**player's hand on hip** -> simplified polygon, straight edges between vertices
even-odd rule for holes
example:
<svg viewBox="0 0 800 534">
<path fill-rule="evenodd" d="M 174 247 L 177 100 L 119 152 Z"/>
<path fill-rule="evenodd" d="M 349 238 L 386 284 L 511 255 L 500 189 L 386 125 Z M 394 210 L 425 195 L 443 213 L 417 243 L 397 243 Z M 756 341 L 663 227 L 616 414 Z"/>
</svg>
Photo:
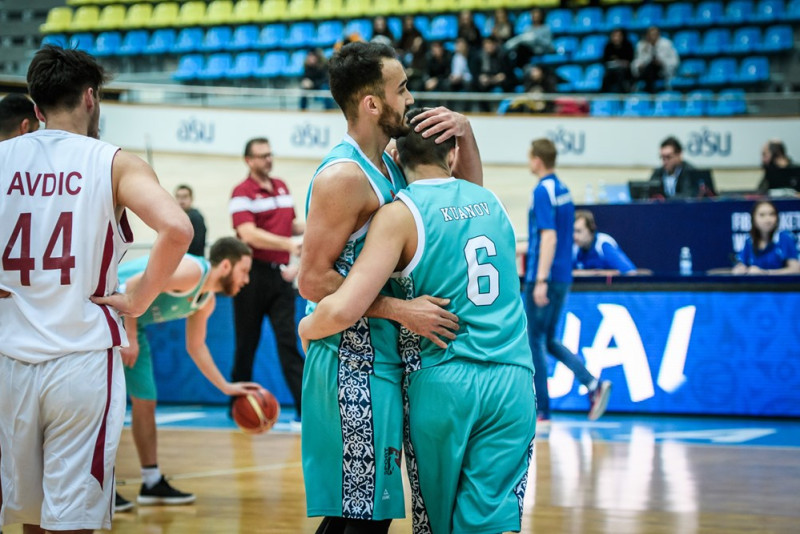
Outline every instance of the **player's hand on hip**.
<svg viewBox="0 0 800 534">
<path fill-rule="evenodd" d="M 135 303 L 129 294 L 115 292 L 111 295 L 103 297 L 89 297 L 94 304 L 110 306 L 116 310 L 120 316 L 124 316 L 137 317 L 141 315 L 146 311 L 147 307 Z"/>
<path fill-rule="evenodd" d="M 466 116 L 452 111 L 444 107 L 440 106 L 421 113 L 414 118 L 411 126 L 425 138 L 437 135 L 435 142 L 438 144 L 454 136 L 461 137 L 467 134 L 470 130 L 469 121 Z"/>
<path fill-rule="evenodd" d="M 450 300 L 425 295 L 406 302 L 407 302 L 407 312 L 401 323 L 409 330 L 432 341 L 436 345 L 443 349 L 447 347 L 447 342 L 442 339 L 453 340 L 456 336 L 455 332 L 459 329 L 457 316 L 447 311 L 444 307 L 449 304 Z"/>
</svg>

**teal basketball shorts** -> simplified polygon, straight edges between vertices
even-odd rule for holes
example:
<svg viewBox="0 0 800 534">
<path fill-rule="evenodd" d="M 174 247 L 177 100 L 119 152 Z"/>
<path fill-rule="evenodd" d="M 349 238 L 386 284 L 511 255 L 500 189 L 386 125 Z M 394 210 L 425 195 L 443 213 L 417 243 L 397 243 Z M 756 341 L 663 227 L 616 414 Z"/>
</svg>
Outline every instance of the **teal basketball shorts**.
<svg viewBox="0 0 800 534">
<path fill-rule="evenodd" d="M 141 326 L 137 328 L 137 338 L 139 346 L 139 353 L 133 368 L 123 366 L 127 387 L 127 392 L 129 396 L 144 400 L 151 400 L 155 401 L 157 398 L 157 392 L 153 367 L 151 350 L 144 327 Z"/>
<path fill-rule="evenodd" d="M 407 379 L 408 425 L 409 439 L 406 452 L 411 487 L 414 530 L 416 534 L 477 533 L 520 531 L 522 506 L 532 452 L 536 421 L 535 399 L 532 370 L 519 366 L 457 359 L 411 373 Z"/>
<path fill-rule="evenodd" d="M 307 353 L 303 379 L 302 402 L 303 425 L 302 440 L 302 458 L 308 516 L 329 516 L 373 520 L 401 518 L 405 515 L 401 462 L 403 438 L 403 411 L 401 382 L 376 375 L 371 362 L 345 359 L 321 342 L 312 342 Z"/>
</svg>

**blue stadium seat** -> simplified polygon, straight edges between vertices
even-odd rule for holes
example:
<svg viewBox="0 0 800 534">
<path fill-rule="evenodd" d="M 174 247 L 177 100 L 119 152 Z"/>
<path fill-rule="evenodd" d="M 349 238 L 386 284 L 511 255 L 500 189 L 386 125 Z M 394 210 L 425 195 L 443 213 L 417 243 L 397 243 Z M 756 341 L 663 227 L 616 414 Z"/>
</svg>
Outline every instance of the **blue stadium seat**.
<svg viewBox="0 0 800 534">
<path fill-rule="evenodd" d="M 553 40 L 554 53 L 542 55 L 537 58 L 539 63 L 548 64 L 566 63 L 566 62 L 570 61 L 573 54 L 578 47 L 578 38 L 570 36 L 563 36 Z"/>
<path fill-rule="evenodd" d="M 753 20 L 759 22 L 769 22 L 779 20 L 783 17 L 784 11 L 784 5 L 783 0 L 760 0 L 755 9 L 753 16 Z"/>
<path fill-rule="evenodd" d="M 605 71 L 605 67 L 599 63 L 598 63 L 587 66 L 583 79 L 575 84 L 575 88 L 578 92 L 589 93 L 598 92 L 601 88 Z"/>
<path fill-rule="evenodd" d="M 114 31 L 109 32 L 103 32 L 98 35 L 93 48 L 92 54 L 98 57 L 105 57 L 118 55 L 122 40 L 121 32 Z"/>
<path fill-rule="evenodd" d="M 620 102 L 617 98 L 610 99 L 603 98 L 601 99 L 592 100 L 590 104 L 590 115 L 598 117 L 608 117 L 620 115 Z"/>
<path fill-rule="evenodd" d="M 262 49 L 269 49 L 280 48 L 284 47 L 283 42 L 287 34 L 287 26 L 282 23 L 267 24 L 261 31 L 257 43 L 257 48 Z"/>
<path fill-rule="evenodd" d="M 769 52 L 771 53 L 792 50 L 794 46 L 793 31 L 791 27 L 787 25 L 770 26 L 766 29 L 760 50 L 763 52 Z"/>
<path fill-rule="evenodd" d="M 681 58 L 695 55 L 698 51 L 700 47 L 700 39 L 699 32 L 695 30 L 685 30 L 683 31 L 676 32 L 672 40 L 675 48 Z"/>
<path fill-rule="evenodd" d="M 248 50 L 256 48 L 256 45 L 258 41 L 259 31 L 258 27 L 254 25 L 242 25 L 237 27 L 236 27 L 229 45 L 229 50 Z"/>
<path fill-rule="evenodd" d="M 635 17 L 633 18 L 631 28 L 634 29 L 644 30 L 653 25 L 659 25 L 664 18 L 663 5 L 647 3 L 642 5 L 637 11 Z"/>
<path fill-rule="evenodd" d="M 761 35 L 760 29 L 756 27 L 743 27 L 735 31 L 733 37 L 730 49 L 731 52 L 737 54 L 747 54 L 755 52 L 760 49 Z"/>
<path fill-rule="evenodd" d="M 671 91 L 667 91 L 658 94 L 655 99 L 653 114 L 656 117 L 672 117 L 679 116 L 682 108 L 682 97 L 681 93 Z"/>
<path fill-rule="evenodd" d="M 626 98 L 621 115 L 627 117 L 635 117 L 652 116 L 653 112 L 653 104 L 650 99 L 650 95 L 642 94 L 632 94 Z"/>
<path fill-rule="evenodd" d="M 255 52 L 244 52 L 236 55 L 233 66 L 228 70 L 225 76 L 226 78 L 240 80 L 254 77 L 255 72 L 259 65 L 261 58 L 259 53 Z"/>
<path fill-rule="evenodd" d="M 395 39 L 399 39 L 399 38 L 402 33 L 402 20 L 398 17 L 395 16 L 387 18 L 387 26 L 389 30 L 395 37 Z"/>
<path fill-rule="evenodd" d="M 676 89 L 684 89 L 697 86 L 701 77 L 705 75 L 706 71 L 706 61 L 703 59 L 687 59 L 681 61 L 677 70 L 676 74 L 671 81 L 672 87 Z"/>
<path fill-rule="evenodd" d="M 456 39 L 458 28 L 456 15 L 440 15 L 433 18 L 430 25 L 429 39 L 435 41 L 440 41 L 451 40 Z"/>
<path fill-rule="evenodd" d="M 294 52 L 290 55 L 288 63 L 285 66 L 282 72 L 282 76 L 287 77 L 300 77 L 304 72 L 304 64 L 307 54 L 307 50 L 299 50 Z"/>
<path fill-rule="evenodd" d="M 164 54 L 172 52 L 177 38 L 175 29 L 170 28 L 162 28 L 154 31 L 150 37 L 148 42 L 143 52 L 151 55 Z"/>
<path fill-rule="evenodd" d="M 314 41 L 314 46 L 325 48 L 333 45 L 342 38 L 344 28 L 342 22 L 333 20 L 329 20 L 319 23 Z"/>
<path fill-rule="evenodd" d="M 711 104 L 708 109 L 708 115 L 715 116 L 727 116 L 747 114 L 747 107 L 744 90 L 740 89 L 728 89 L 720 92 L 716 101 Z"/>
<path fill-rule="evenodd" d="M 68 40 L 67 36 L 65 34 L 55 33 L 53 34 L 48 34 L 43 37 L 41 44 L 41 46 L 49 45 L 53 45 L 58 46 L 63 48 L 67 46 Z"/>
<path fill-rule="evenodd" d="M 734 25 L 739 25 L 749 23 L 753 10 L 753 0 L 734 0 L 727 5 L 723 19 L 723 22 Z"/>
<path fill-rule="evenodd" d="M 735 80 L 736 76 L 736 63 L 735 59 L 727 57 L 713 59 L 709 64 L 706 75 L 701 78 L 701 84 L 705 86 L 716 86 L 725 85 Z"/>
<path fill-rule="evenodd" d="M 494 17 L 487 17 L 484 13 L 478 12 L 473 12 L 473 19 L 483 38 L 491 34 L 494 24 Z M 513 28 L 515 18 L 509 13 L 509 21 Z"/>
<path fill-rule="evenodd" d="M 556 68 L 555 72 L 558 77 L 564 81 L 556 85 L 559 92 L 570 92 L 575 90 L 575 85 L 583 79 L 583 69 L 577 65 L 563 65 Z"/>
<path fill-rule="evenodd" d="M 788 21 L 800 21 L 800 0 L 790 0 L 786 7 L 784 19 Z"/>
<path fill-rule="evenodd" d="M 675 2 L 668 5 L 663 21 L 660 22 L 659 26 L 667 29 L 674 28 L 684 28 L 690 25 L 693 18 L 693 5 L 686 2 Z"/>
<path fill-rule="evenodd" d="M 696 26 L 714 26 L 718 24 L 722 18 L 723 14 L 723 6 L 721 1 L 717 0 L 709 0 L 698 4 L 692 24 Z"/>
<path fill-rule="evenodd" d="M 730 30 L 722 28 L 714 28 L 706 31 L 704 35 L 700 46 L 698 52 L 699 55 L 710 56 L 717 56 L 723 54 L 727 51 L 731 41 Z"/>
<path fill-rule="evenodd" d="M 575 16 L 572 28 L 573 33 L 593 33 L 603 31 L 606 29 L 603 21 L 603 11 L 598 7 L 584 7 L 586 8 L 579 9 Z"/>
<path fill-rule="evenodd" d="M 685 103 L 679 114 L 682 116 L 687 117 L 706 116 L 713 96 L 712 92 L 708 90 L 696 90 L 687 94 Z"/>
<path fill-rule="evenodd" d="M 356 33 L 361 36 L 364 40 L 369 41 L 372 37 L 372 32 L 373 32 L 371 20 L 365 19 L 356 19 L 348 21 L 343 31 L 344 35 L 350 35 Z"/>
<path fill-rule="evenodd" d="M 414 25 L 420 32 L 425 40 L 429 40 L 430 31 L 431 25 L 429 18 L 425 15 L 415 15 L 414 18 Z"/>
<path fill-rule="evenodd" d="M 742 60 L 736 80 L 742 84 L 755 84 L 768 81 L 770 76 L 769 71 L 769 62 L 767 58 L 763 56 L 749 56 Z"/>
<path fill-rule="evenodd" d="M 203 56 L 199 54 L 190 54 L 180 58 L 177 69 L 173 74 L 173 79 L 180 81 L 188 81 L 196 79 L 198 74 L 203 67 Z"/>
<path fill-rule="evenodd" d="M 181 54 L 198 50 L 202 44 L 204 35 L 202 29 L 198 28 L 184 28 L 178 33 L 175 44 L 173 48 L 173 52 Z"/>
<path fill-rule="evenodd" d="M 70 36 L 68 42 L 69 47 L 72 48 L 84 51 L 88 53 L 92 52 L 94 48 L 94 38 L 91 33 L 77 33 Z"/>
<path fill-rule="evenodd" d="M 608 8 L 605 19 L 605 26 L 607 31 L 619 28 L 625 30 L 630 29 L 633 18 L 633 10 L 631 6 L 625 5 L 615 5 Z"/>
<path fill-rule="evenodd" d="M 579 48 L 573 55 L 573 61 L 588 62 L 592 62 L 600 60 L 603 55 L 604 49 L 608 40 L 607 36 L 603 35 L 591 35 L 584 38 Z"/>
<path fill-rule="evenodd" d="M 199 50 L 205 52 L 215 52 L 228 49 L 227 48 L 232 39 L 232 32 L 231 28 L 223 26 L 213 27 L 208 29 L 200 46 Z M 206 68 L 209 68 L 210 62 L 209 63 Z"/>
<path fill-rule="evenodd" d="M 123 39 L 119 49 L 118 54 L 122 56 L 134 56 L 144 53 L 148 43 L 149 35 L 146 30 L 134 30 L 128 32 Z"/>
<path fill-rule="evenodd" d="M 231 54 L 227 53 L 217 53 L 210 56 L 205 67 L 198 72 L 197 77 L 201 80 L 207 81 L 210 80 L 218 80 L 224 78 L 233 65 L 233 60 Z"/>
<path fill-rule="evenodd" d="M 518 35 L 527 31 L 531 24 L 531 18 L 529 10 L 519 14 L 514 23 L 514 35 Z M 549 21 L 546 16 L 545 22 L 549 25 Z M 569 14 L 570 20 L 571 24 L 571 14 Z M 552 31 L 554 29 L 550 26 Z"/>
<path fill-rule="evenodd" d="M 257 77 L 264 78 L 276 78 L 282 75 L 282 73 L 288 63 L 288 53 L 283 51 L 273 51 L 265 54 L 263 64 L 256 69 L 255 73 Z"/>
<path fill-rule="evenodd" d="M 284 41 L 284 46 L 287 48 L 304 48 L 313 44 L 315 33 L 314 24 L 306 21 L 304 22 L 295 22 L 289 26 L 287 35 Z"/>
<path fill-rule="evenodd" d="M 555 9 L 548 12 L 545 18 L 545 22 L 551 29 L 552 33 L 570 33 L 572 30 L 572 24 L 573 20 L 572 13 L 566 9 Z M 529 20 L 526 27 L 530 25 L 530 21 Z"/>
</svg>

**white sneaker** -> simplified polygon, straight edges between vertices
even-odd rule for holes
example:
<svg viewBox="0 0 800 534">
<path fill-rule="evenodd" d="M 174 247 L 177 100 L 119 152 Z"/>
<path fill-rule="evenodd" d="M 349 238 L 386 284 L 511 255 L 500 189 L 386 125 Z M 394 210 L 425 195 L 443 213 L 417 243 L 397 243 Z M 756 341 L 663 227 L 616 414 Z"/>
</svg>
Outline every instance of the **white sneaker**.
<svg viewBox="0 0 800 534">
<path fill-rule="evenodd" d="M 598 419 L 605 413 L 608 403 L 611 391 L 612 382 L 605 380 L 599 383 L 597 387 L 590 394 L 591 405 L 588 416 L 588 419 L 593 421 Z"/>
</svg>

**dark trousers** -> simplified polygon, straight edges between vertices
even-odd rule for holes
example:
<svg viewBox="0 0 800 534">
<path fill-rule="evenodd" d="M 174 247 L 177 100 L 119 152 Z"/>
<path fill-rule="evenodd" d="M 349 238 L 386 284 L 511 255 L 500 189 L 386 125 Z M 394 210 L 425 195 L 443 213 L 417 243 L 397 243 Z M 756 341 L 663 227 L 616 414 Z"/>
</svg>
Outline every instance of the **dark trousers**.
<svg viewBox="0 0 800 534">
<path fill-rule="evenodd" d="M 252 380 L 255 353 L 259 344 L 263 317 L 268 316 L 276 338 L 278 354 L 285 380 L 294 399 L 298 417 L 300 417 L 302 381 L 304 359 L 298 351 L 295 318 L 295 293 L 292 285 L 282 279 L 279 266 L 254 260 L 250 275 L 250 281 L 234 299 L 234 317 L 236 340 L 236 348 L 232 378 L 234 382 Z"/>
<path fill-rule="evenodd" d="M 569 351 L 556 337 L 556 328 L 560 319 L 570 287 L 570 283 L 551 282 L 548 286 L 547 295 L 550 303 L 543 307 L 536 306 L 532 296 L 534 285 L 525 283 L 523 299 L 528 316 L 528 326 L 529 342 L 532 353 L 535 371 L 534 378 L 537 402 L 537 415 L 541 418 L 550 419 L 549 395 L 547 382 L 548 372 L 546 357 L 548 353 L 567 366 L 574 374 L 576 379 L 583 385 L 588 387 L 594 379 L 578 356 Z"/>
<path fill-rule="evenodd" d="M 640 69 L 639 78 L 645 83 L 645 91 L 652 94 L 657 92 L 657 83 L 664 77 L 661 65 L 655 62 L 651 62 L 642 69 Z"/>
</svg>

